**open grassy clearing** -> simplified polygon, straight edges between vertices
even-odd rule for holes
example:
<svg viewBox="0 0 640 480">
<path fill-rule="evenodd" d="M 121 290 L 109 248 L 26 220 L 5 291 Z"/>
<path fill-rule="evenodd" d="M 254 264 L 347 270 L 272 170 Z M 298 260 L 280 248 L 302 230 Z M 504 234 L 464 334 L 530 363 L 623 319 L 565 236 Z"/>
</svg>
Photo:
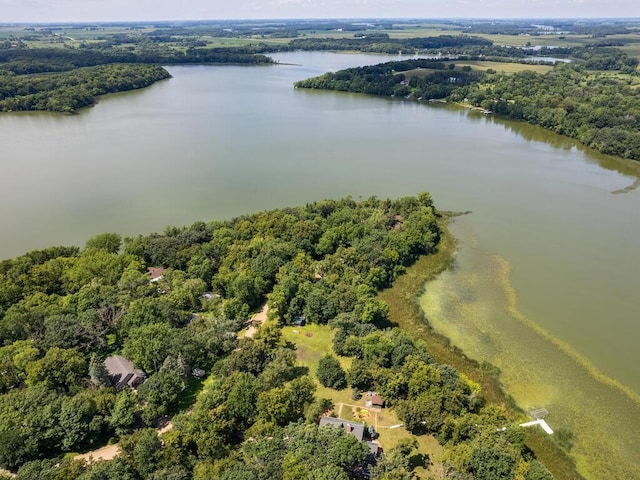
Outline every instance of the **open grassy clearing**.
<svg viewBox="0 0 640 480">
<path fill-rule="evenodd" d="M 271 38 L 257 35 L 250 37 L 235 38 L 221 37 L 202 37 L 201 39 L 207 42 L 207 48 L 228 47 L 237 47 L 250 45 L 263 44 L 275 45 L 288 44 L 291 39 L 285 38 Z"/>
<path fill-rule="evenodd" d="M 282 330 L 283 337 L 286 341 L 296 345 L 298 362 L 302 366 L 309 368 L 309 372 L 315 380 L 319 360 L 327 354 L 333 354 L 332 342 L 333 338 L 333 332 L 327 325 L 320 325 L 311 324 L 299 327 L 284 327 Z M 352 359 L 344 357 L 337 357 L 343 367 L 346 371 L 351 367 Z M 349 391 L 348 398 L 337 400 L 346 402 L 351 401 L 351 396 Z M 335 390 L 327 389 L 332 392 Z"/>
<path fill-rule="evenodd" d="M 457 68 L 469 66 L 474 70 L 485 71 L 489 69 L 492 69 L 498 72 L 503 72 L 509 74 L 525 71 L 531 71 L 543 74 L 553 70 L 553 66 L 548 65 L 530 64 L 487 61 L 464 61 L 462 62 L 455 62 Z"/>
<path fill-rule="evenodd" d="M 640 80 L 639 76 L 622 73 L 615 71 L 597 71 L 587 77 L 587 81 L 597 78 L 608 78 L 615 79 L 619 81 L 624 82 L 632 86 L 637 86 L 640 84 Z"/>
<path fill-rule="evenodd" d="M 484 71 L 492 69 L 498 72 L 503 72 L 509 74 L 525 71 L 532 71 L 543 74 L 553 70 L 553 66 L 544 65 L 512 63 L 485 61 L 473 61 L 455 62 L 456 67 L 452 72 L 458 71 L 465 66 L 470 66 L 473 70 Z M 423 78 L 433 72 L 442 71 L 440 70 L 425 68 L 416 69 L 400 72 L 408 79 L 415 77 Z"/>
<path fill-rule="evenodd" d="M 628 55 L 636 58 L 640 59 L 640 42 L 638 43 L 631 43 L 626 45 L 622 47 L 619 48 Z"/>
<path fill-rule="evenodd" d="M 496 45 L 512 46 L 516 47 L 533 46 L 545 46 L 550 47 L 554 46 L 559 47 L 580 46 L 589 43 L 593 43 L 594 39 L 588 35 L 577 35 L 573 34 L 559 35 L 541 35 L 537 36 L 525 35 L 482 34 L 472 34 L 492 41 Z"/>
<path fill-rule="evenodd" d="M 412 437 L 411 433 L 402 427 L 390 428 L 401 423 L 392 409 L 366 407 L 366 400 L 364 395 L 358 400 L 352 400 L 352 390 L 348 388 L 341 390 L 336 390 L 324 387 L 317 381 L 316 374 L 319 360 L 328 353 L 332 353 L 333 332 L 327 325 L 307 325 L 300 327 L 283 327 L 282 332 L 285 341 L 295 344 L 299 366 L 308 368 L 309 374 L 318 387 L 316 393 L 317 398 L 329 398 L 334 405 L 334 415 L 344 420 L 357 421 L 363 421 L 368 425 L 374 425 L 380 436 L 378 440 L 383 449 L 388 450 L 394 447 L 401 439 Z M 412 457 L 412 461 L 416 468 L 416 473 L 419 478 L 437 478 L 436 474 L 441 471 L 442 467 L 440 463 L 442 457 L 443 449 L 433 436 L 417 436 L 419 447 L 418 452 Z M 351 367 L 352 358 L 337 357 L 345 371 Z M 427 458 L 431 464 L 424 464 Z"/>
<path fill-rule="evenodd" d="M 388 34 L 390 38 L 404 39 L 409 38 L 432 37 L 444 35 L 450 35 L 454 36 L 463 34 L 460 29 L 444 28 L 441 26 L 429 26 L 431 27 L 383 30 L 381 32 Z"/>
</svg>

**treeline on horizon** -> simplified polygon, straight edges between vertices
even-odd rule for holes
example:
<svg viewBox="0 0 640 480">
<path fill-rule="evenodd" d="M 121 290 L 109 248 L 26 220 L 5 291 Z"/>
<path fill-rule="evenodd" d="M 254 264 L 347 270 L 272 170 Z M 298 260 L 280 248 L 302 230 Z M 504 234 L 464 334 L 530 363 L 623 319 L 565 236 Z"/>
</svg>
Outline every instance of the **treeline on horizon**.
<svg viewBox="0 0 640 480">
<path fill-rule="evenodd" d="M 516 473 L 527 480 L 552 480 L 552 476 L 525 446 L 525 436 L 502 407 L 485 404 L 478 386 L 450 366 L 436 364 L 422 342 L 389 325 L 386 305 L 377 296 L 377 290 L 387 287 L 419 257 L 436 251 L 441 233 L 431 196 L 424 193 L 395 200 L 327 200 L 300 207 L 261 212 L 221 222 L 197 222 L 191 226 L 123 240 L 112 232 L 92 237 L 84 247 L 52 247 L 0 262 L 0 456 L 0 466 L 17 471 L 18 480 L 167 479 L 363 479 L 369 471 L 383 479 L 393 472 L 400 478 L 413 478 L 409 457 L 417 446 L 410 436 L 375 462 L 368 456 L 368 448 L 341 429 L 318 429 L 319 416 L 331 408 L 331 401 L 316 397 L 317 382 L 330 388 L 379 391 L 412 434 L 434 434 L 445 447 L 446 478 L 514 478 Z M 295 349 L 282 339 L 281 328 L 302 315 L 310 322 L 329 326 L 334 330 L 333 347 L 316 379 L 296 363 Z M 118 392 L 109 384 L 102 362 L 106 356 L 122 353 L 150 375 L 135 395 L 127 388 Z M 109 439 L 119 442 L 120 454 L 113 460 L 88 465 L 63 454 L 102 446 Z M 268 301 L 270 320 L 253 339 L 237 337 L 252 312 Z M 203 368 L 213 376 L 201 394 L 180 393 L 185 385 L 193 393 L 202 381 L 192 377 L 193 367 Z M 172 429 L 159 437 L 155 429 L 162 415 L 175 414 Z M 166 267 L 163 277 L 151 283 L 147 267 Z M 335 356 L 352 357 L 351 369 L 343 371 Z"/>
<path fill-rule="evenodd" d="M 395 52 L 399 49 L 463 48 L 467 46 L 490 46 L 491 42 L 477 38 L 462 36 L 445 36 L 399 40 L 391 39 L 385 34 L 349 39 L 300 39 L 284 45 L 267 45 L 263 43 L 243 46 L 207 48 L 205 43 L 189 37 L 180 39 L 184 48 L 174 48 L 170 42 L 176 40 L 174 35 L 182 30 L 178 28 L 165 32 L 151 32 L 141 35 L 115 34 L 94 43 L 82 43 L 78 48 L 28 47 L 23 43 L 15 45 L 8 41 L 0 44 L 0 111 L 49 111 L 71 113 L 95 103 L 97 97 L 104 94 L 146 87 L 159 80 L 170 76 L 160 65 L 183 64 L 257 64 L 274 62 L 263 53 L 278 51 L 309 50 L 356 50 L 366 52 Z"/>
<path fill-rule="evenodd" d="M 134 51 L 123 48 L 114 48 L 110 45 L 97 44 L 80 48 L 56 48 L 52 47 L 22 48 L 0 48 L 0 72 L 12 73 L 19 75 L 68 71 L 76 68 L 117 63 L 129 63 L 162 65 L 196 63 L 241 63 L 272 63 L 271 59 L 263 55 L 256 53 L 256 48 L 250 46 L 208 49 L 204 48 L 191 48 L 184 51 L 173 49 L 160 45 L 152 44 Z"/>
<path fill-rule="evenodd" d="M 0 48 L 0 111 L 48 111 L 72 113 L 81 108 L 92 105 L 100 95 L 147 87 L 157 81 L 171 76 L 161 65 L 166 64 L 208 63 L 229 64 L 233 63 L 246 64 L 272 63 L 271 58 L 255 53 L 255 48 L 249 47 L 210 49 L 190 48 L 183 52 L 162 47 L 153 46 L 134 52 L 119 48 Z"/>
<path fill-rule="evenodd" d="M 47 24 L 36 24 L 25 27 L 23 38 L 34 40 L 48 34 L 88 30 L 97 32 L 113 27 L 126 29 L 133 33 L 149 37 L 168 36 L 180 38 L 204 35 L 230 38 L 263 36 L 273 38 L 295 38 L 311 33 L 333 32 L 378 33 L 378 31 L 401 31 L 409 29 L 429 28 L 428 24 L 433 24 L 434 19 L 402 19 L 402 21 L 376 18 L 372 19 L 345 20 L 333 19 L 244 20 L 209 20 L 146 22 L 142 23 L 130 22 L 118 22 Z M 595 38 L 633 33 L 638 24 L 637 19 L 555 19 L 551 18 L 537 19 L 493 19 L 437 19 L 438 28 L 460 31 L 471 34 L 544 36 L 551 33 L 560 35 L 567 34 L 588 35 Z M 96 35 L 97 39 L 113 38 L 113 34 Z M 144 31 L 151 27 L 151 32 Z"/>
<path fill-rule="evenodd" d="M 574 139 L 602 153 L 627 159 L 640 160 L 640 90 L 631 85 L 623 75 L 635 76 L 638 60 L 628 56 L 618 49 L 607 47 L 582 47 L 571 50 L 576 61 L 568 64 L 556 64 L 552 72 L 544 74 L 526 71 L 506 75 L 490 69 L 486 72 L 472 71 L 470 67 L 457 68 L 454 63 L 480 57 L 459 57 L 455 59 L 423 60 L 409 60 L 365 67 L 348 69 L 323 75 L 296 83 L 297 88 L 316 88 L 422 100 L 435 99 L 465 103 L 485 109 L 509 118 L 540 126 Z"/>
<path fill-rule="evenodd" d="M 450 47 L 491 46 L 492 42 L 482 38 L 463 35 L 443 35 L 431 37 L 421 37 L 401 39 L 391 38 L 385 33 L 368 34 L 357 34 L 352 38 L 297 38 L 290 41 L 288 47 L 293 50 L 318 51 L 358 51 L 366 53 L 387 53 L 394 54 L 400 51 L 406 53 L 410 52 L 434 50 Z"/>
</svg>

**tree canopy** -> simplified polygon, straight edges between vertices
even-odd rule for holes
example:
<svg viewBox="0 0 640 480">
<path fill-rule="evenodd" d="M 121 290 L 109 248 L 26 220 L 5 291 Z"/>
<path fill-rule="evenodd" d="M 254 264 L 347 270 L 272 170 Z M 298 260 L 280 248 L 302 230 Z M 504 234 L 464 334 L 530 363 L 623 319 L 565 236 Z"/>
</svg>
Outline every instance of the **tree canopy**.
<svg viewBox="0 0 640 480">
<path fill-rule="evenodd" d="M 485 438 L 506 422 L 500 409 L 485 408 L 476 386 L 448 366 L 435 364 L 423 344 L 396 328 L 389 328 L 386 305 L 377 297 L 377 290 L 388 286 L 420 256 L 434 252 L 440 239 L 439 215 L 428 193 L 397 199 L 331 200 L 180 228 L 168 228 L 164 233 L 126 238 L 122 246 L 118 235 L 104 233 L 88 241 L 85 248 L 50 248 L 0 262 L 0 430 L 0 466 L 21 471 L 22 478 L 95 478 L 346 479 L 363 477 L 373 464 L 367 445 L 340 429 L 317 426 L 318 417 L 331 408 L 330 401 L 315 396 L 319 387 L 307 368 L 298 366 L 294 346 L 283 339 L 281 328 L 304 316 L 307 322 L 326 324 L 334 331 L 334 354 L 353 357 L 347 373 L 333 354 L 321 359 L 317 373 L 321 385 L 378 390 L 411 432 L 436 434 L 451 451 L 448 463 L 453 471 L 484 474 L 483 458 L 492 460 L 488 472 L 512 472 L 517 464 L 530 468 L 517 435 L 504 435 L 503 443 L 493 445 Z M 102 359 L 121 353 L 149 375 L 135 395 L 127 389 L 117 392 L 106 380 Z M 121 454 L 114 460 L 87 466 L 78 461 L 55 461 L 65 452 L 88 449 L 118 436 Z M 237 338 L 250 313 L 267 302 L 270 320 L 251 338 Z M 404 479 L 411 469 L 396 452 L 380 463 L 378 471 Z M 164 415 L 173 415 L 173 428 L 158 438 L 155 428 Z M 195 369 L 211 374 L 203 391 L 189 398 L 203 381 L 192 376 Z M 546 472 L 531 464 L 532 479 Z M 164 269 L 152 280 L 146 269 Z"/>
</svg>

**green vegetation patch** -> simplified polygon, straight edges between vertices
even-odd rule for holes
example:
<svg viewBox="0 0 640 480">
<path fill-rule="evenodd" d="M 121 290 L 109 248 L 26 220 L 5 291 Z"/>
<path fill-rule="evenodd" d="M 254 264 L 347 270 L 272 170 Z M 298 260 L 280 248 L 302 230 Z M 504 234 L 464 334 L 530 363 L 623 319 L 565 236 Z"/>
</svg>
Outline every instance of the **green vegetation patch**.
<svg viewBox="0 0 640 480">
<path fill-rule="evenodd" d="M 466 475 L 487 471 L 511 476 L 519 468 L 533 468 L 519 429 L 513 427 L 503 407 L 486 405 L 479 388 L 453 367 L 435 362 L 425 343 L 412 334 L 390 326 L 389 306 L 378 297 L 378 290 L 391 286 L 421 257 L 434 255 L 441 241 L 441 224 L 429 193 L 397 199 L 331 200 L 182 228 L 169 228 L 163 233 L 122 240 L 117 234 L 101 234 L 89 240 L 84 249 L 59 247 L 31 252 L 0 264 L 0 364 L 6 374 L 0 377 L 0 465 L 36 478 L 180 478 L 209 479 L 254 478 L 300 478 L 331 473 L 331 478 L 361 478 L 368 469 L 380 477 L 392 470 L 409 479 L 413 472 L 435 475 L 434 461 L 440 457 L 442 469 Z M 91 450 L 117 437 L 120 454 L 113 460 L 87 466 L 79 461 L 58 462 L 63 453 Z M 238 338 L 238 331 L 267 298 L 269 320 L 251 337 Z M 348 429 L 317 425 L 333 404 L 339 417 L 366 422 L 366 430 L 355 424 Z M 365 441 L 380 439 L 386 453 L 373 464 Z M 114 387 L 109 374 L 115 367 L 130 372 Z M 171 426 L 160 438 L 157 429 L 175 411 Z M 144 377 L 148 377 L 133 394 L 127 381 Z M 433 448 L 431 435 L 437 438 L 445 449 Z M 211 372 L 205 385 L 197 378 Z M 507 434 L 497 430 L 508 424 Z M 366 394 L 375 391 L 382 399 Z"/>
<path fill-rule="evenodd" d="M 510 73 L 516 73 L 526 71 L 531 71 L 542 74 L 547 73 L 553 70 L 553 66 L 531 63 L 500 62 L 488 61 L 461 61 L 456 63 L 456 67 L 462 68 L 465 66 L 469 66 L 474 70 L 478 70 L 482 71 L 493 70 L 497 72 Z"/>
<path fill-rule="evenodd" d="M 89 67 L 56 74 L 19 76 L 11 74 L 0 74 L 2 89 L 0 93 L 0 111 L 31 111 L 35 110 L 71 113 L 95 103 L 97 97 L 104 94 L 144 88 L 160 80 L 170 77 L 169 73 L 162 67 L 150 65 L 120 64 L 112 64 L 103 66 Z"/>
</svg>

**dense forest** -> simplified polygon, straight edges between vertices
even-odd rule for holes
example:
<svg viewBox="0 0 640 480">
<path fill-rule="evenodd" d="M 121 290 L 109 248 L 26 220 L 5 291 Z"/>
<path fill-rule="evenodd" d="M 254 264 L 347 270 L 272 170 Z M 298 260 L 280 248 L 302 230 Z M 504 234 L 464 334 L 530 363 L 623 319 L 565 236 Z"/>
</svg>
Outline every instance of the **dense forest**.
<svg viewBox="0 0 640 480">
<path fill-rule="evenodd" d="M 171 75 L 159 65 L 196 63 L 219 64 L 237 63 L 241 64 L 272 63 L 271 58 L 256 53 L 257 49 L 253 47 L 241 47 L 212 49 L 189 47 L 183 51 L 169 48 L 160 44 L 149 42 L 138 44 L 136 49 L 127 49 L 127 43 L 115 45 L 106 41 L 81 48 L 55 48 L 49 47 L 27 48 L 11 48 L 11 44 L 0 49 L 0 111 L 18 111 L 39 110 L 72 113 L 83 107 L 92 105 L 100 95 L 146 87 Z"/>
<path fill-rule="evenodd" d="M 107 43 L 90 45 L 82 48 L 10 48 L 0 49 L 0 72 L 11 72 L 17 74 L 32 74 L 67 71 L 81 67 L 101 65 L 116 63 L 132 63 L 166 65 L 173 64 L 204 63 L 272 63 L 271 59 L 263 55 L 256 54 L 254 47 L 243 47 L 208 49 L 204 48 L 191 48 L 184 51 L 172 49 L 160 44 L 150 43 L 142 43 L 136 51 L 125 48 L 126 44 L 114 47 Z"/>
<path fill-rule="evenodd" d="M 485 404 L 478 386 L 449 366 L 436 364 L 422 343 L 389 324 L 386 307 L 375 292 L 392 284 L 418 257 L 436 251 L 441 233 L 436 210 L 428 193 L 396 200 L 331 200 L 181 228 L 169 228 L 163 233 L 124 239 L 109 233 L 95 236 L 82 247 L 52 247 L 0 262 L 0 466 L 17 471 L 17 479 L 283 479 L 414 478 L 408 456 L 417 446 L 410 436 L 375 460 L 365 445 L 341 429 L 318 427 L 318 419 L 331 408 L 331 401 L 316 396 L 317 387 L 353 388 L 354 394 L 376 388 L 411 433 L 435 435 L 446 448 L 446 478 L 517 478 L 543 480 L 554 478 L 524 445 L 524 433 L 501 407 Z M 281 328 L 301 319 L 333 329 L 333 353 L 321 361 L 316 379 L 296 363 L 295 346 L 283 340 Z M 147 372 L 149 378 L 137 390 L 112 388 L 102 360 L 117 352 Z M 103 445 L 108 439 L 119 441 L 120 453 L 114 460 L 87 464 L 64 454 Z M 237 336 L 252 312 L 267 301 L 270 319 L 253 338 Z M 166 414 L 174 414 L 172 428 L 159 437 L 155 427 Z M 196 396 L 204 381 L 192 376 L 199 368 L 207 373 L 206 387 Z M 335 358 L 352 358 L 351 367 L 345 372 Z M 165 269 L 153 279 L 146 270 L 150 267 Z"/>
<path fill-rule="evenodd" d="M 630 77 L 636 75 L 637 59 L 630 58 L 618 49 L 607 47 L 580 47 L 570 51 L 577 60 L 569 64 L 557 64 L 551 72 L 544 74 L 527 71 L 510 74 L 499 73 L 492 69 L 485 71 L 472 70 L 469 66 L 458 68 L 454 62 L 464 62 L 465 58 L 443 59 L 437 61 L 411 60 L 339 71 L 296 83 L 297 88 L 319 88 L 424 100 L 439 99 L 473 105 L 513 119 L 541 126 L 574 139 L 603 153 L 629 159 L 640 160 L 640 90 L 631 84 Z"/>
<path fill-rule="evenodd" d="M 351 68 L 300 81 L 295 84 L 295 88 L 306 88 L 335 90 L 386 96 L 403 97 L 413 96 L 417 98 L 446 98 L 462 86 L 476 83 L 485 77 L 483 73 L 474 71 L 470 68 L 454 70 L 456 65 L 446 57 L 438 60 L 424 59 L 416 59 L 396 61 L 370 66 Z M 410 72 L 420 70 L 421 76 L 415 76 L 409 80 L 409 75 L 402 72 Z"/>
<path fill-rule="evenodd" d="M 43 110 L 70 113 L 94 103 L 96 96 L 146 87 L 159 80 L 170 77 L 169 73 L 162 67 L 151 65 L 121 64 L 110 64 L 101 66 L 81 68 L 65 72 L 45 75 L 26 75 L 0 74 L 0 111 L 16 111 Z"/>
<path fill-rule="evenodd" d="M 289 44 L 290 49 L 313 51 L 356 51 L 372 53 L 387 53 L 394 54 L 400 51 L 407 53 L 420 52 L 432 50 L 437 50 L 450 47 L 490 46 L 493 42 L 481 38 L 461 35 L 457 36 L 447 35 L 401 39 L 397 38 L 391 38 L 385 33 L 377 34 L 357 34 L 352 38 L 299 38 L 291 40 Z"/>
</svg>

